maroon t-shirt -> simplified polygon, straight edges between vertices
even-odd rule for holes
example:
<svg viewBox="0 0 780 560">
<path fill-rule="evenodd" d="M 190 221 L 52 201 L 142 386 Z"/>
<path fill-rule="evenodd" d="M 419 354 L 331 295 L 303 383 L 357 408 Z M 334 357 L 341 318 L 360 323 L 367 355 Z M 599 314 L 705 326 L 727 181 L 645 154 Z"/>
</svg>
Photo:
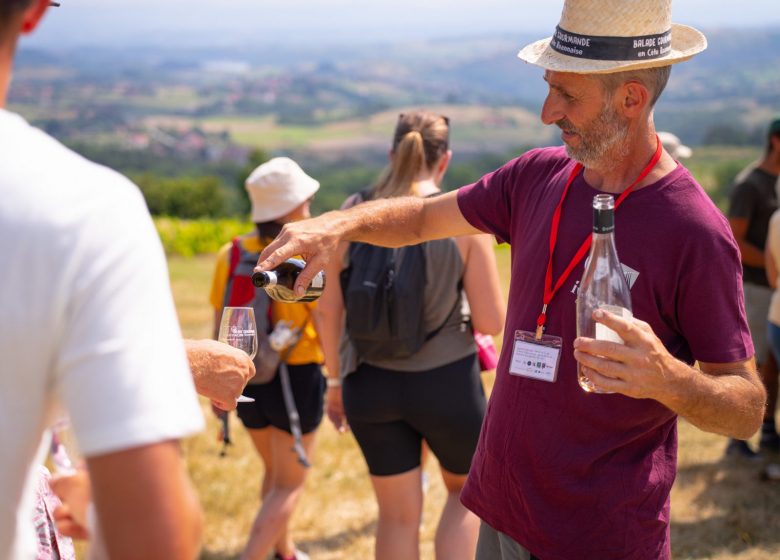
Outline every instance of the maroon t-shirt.
<svg viewBox="0 0 780 560">
<path fill-rule="evenodd" d="M 496 381 L 467 483 L 461 501 L 495 529 L 504 532 L 543 560 L 669 559 L 670 490 L 676 474 L 676 414 L 655 400 L 586 393 L 578 386 L 572 344 L 576 334 L 575 311 L 576 288 L 584 270 L 581 262 L 548 306 L 546 333 L 564 338 L 557 380 L 554 384 L 508 374 L 515 330 L 533 331 L 542 306 L 544 276 L 548 260 L 551 218 L 574 164 L 561 147 L 531 151 L 458 192 L 458 205 L 469 223 L 511 244 L 512 272 L 504 341 Z M 727 221 L 684 167 L 679 166 L 666 177 L 629 195 L 616 212 L 616 246 L 621 263 L 639 273 L 631 289 L 634 316 L 647 322 L 672 354 L 680 360 L 725 363 L 748 359 L 754 352 L 744 312 L 739 252 Z M 601 192 L 589 186 L 580 172 L 564 203 L 552 275 L 555 283 L 592 227 L 592 199 Z"/>
</svg>

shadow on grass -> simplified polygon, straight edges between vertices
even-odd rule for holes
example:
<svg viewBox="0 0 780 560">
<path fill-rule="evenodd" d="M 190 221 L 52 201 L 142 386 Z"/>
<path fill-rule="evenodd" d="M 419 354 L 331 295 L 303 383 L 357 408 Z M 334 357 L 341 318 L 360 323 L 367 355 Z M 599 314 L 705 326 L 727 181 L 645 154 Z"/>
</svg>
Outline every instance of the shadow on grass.
<svg viewBox="0 0 780 560">
<path fill-rule="evenodd" d="M 347 529 L 331 535 L 318 538 L 313 538 L 299 541 L 300 548 L 314 555 L 318 552 L 344 550 L 351 543 L 363 537 L 370 537 L 374 535 L 376 530 L 376 520 L 373 520 L 359 527 Z"/>
<path fill-rule="evenodd" d="M 362 537 L 373 536 L 376 530 L 376 521 L 372 521 L 359 527 L 344 530 L 326 537 L 301 540 L 296 542 L 300 549 L 307 552 L 312 555 L 328 551 L 333 552 L 345 549 L 349 544 Z M 207 549 L 202 551 L 199 560 L 238 560 L 241 553 L 228 553 L 220 551 L 212 551 Z"/>
<path fill-rule="evenodd" d="M 688 486 L 703 487 L 702 491 L 693 498 L 692 505 L 696 511 L 714 513 L 699 520 L 687 521 L 673 521 L 671 525 L 671 540 L 674 559 L 709 558 L 717 555 L 728 557 L 747 551 L 758 553 L 765 550 L 766 555 L 760 558 L 775 558 L 780 546 L 780 484 L 760 480 L 760 474 L 764 466 L 763 461 L 741 461 L 729 459 L 715 463 L 697 464 L 681 467 L 678 474 L 676 485 L 682 488 Z M 674 501 L 671 512 L 675 511 Z M 759 558 L 752 554 L 749 558 Z"/>
</svg>

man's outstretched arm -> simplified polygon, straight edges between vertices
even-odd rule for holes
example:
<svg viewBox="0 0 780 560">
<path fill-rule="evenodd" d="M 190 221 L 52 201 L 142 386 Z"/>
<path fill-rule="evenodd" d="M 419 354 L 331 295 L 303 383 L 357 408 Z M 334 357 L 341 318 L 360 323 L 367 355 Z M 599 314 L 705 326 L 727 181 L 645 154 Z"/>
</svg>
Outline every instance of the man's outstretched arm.
<svg viewBox="0 0 780 560">
<path fill-rule="evenodd" d="M 387 247 L 397 247 L 414 244 L 433 239 L 481 233 L 468 222 L 460 211 L 457 200 L 457 190 L 434 198 L 403 197 L 367 202 L 342 211 L 329 212 L 316 218 L 287 224 L 277 238 L 260 254 L 257 270 L 270 270 L 292 256 L 300 255 L 308 263 L 296 282 L 296 291 L 301 295 L 316 273 L 322 270 L 335 254 L 340 241 L 359 241 Z"/>
</svg>

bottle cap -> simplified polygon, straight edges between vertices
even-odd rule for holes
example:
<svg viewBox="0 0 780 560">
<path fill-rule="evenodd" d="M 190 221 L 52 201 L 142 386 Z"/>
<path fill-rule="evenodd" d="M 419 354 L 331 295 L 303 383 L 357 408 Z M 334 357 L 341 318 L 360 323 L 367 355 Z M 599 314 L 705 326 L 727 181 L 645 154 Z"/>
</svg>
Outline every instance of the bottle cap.
<svg viewBox="0 0 780 560">
<path fill-rule="evenodd" d="M 614 231 L 614 199 L 612 195 L 599 194 L 595 196 L 593 202 L 593 233 L 600 234 L 606 234 Z"/>
</svg>

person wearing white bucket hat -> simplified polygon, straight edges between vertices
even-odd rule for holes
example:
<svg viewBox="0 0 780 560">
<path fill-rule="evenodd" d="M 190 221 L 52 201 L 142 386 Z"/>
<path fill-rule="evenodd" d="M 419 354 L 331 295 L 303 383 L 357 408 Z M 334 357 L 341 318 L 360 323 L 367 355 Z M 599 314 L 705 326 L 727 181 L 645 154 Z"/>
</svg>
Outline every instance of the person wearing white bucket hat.
<svg viewBox="0 0 780 560">
<path fill-rule="evenodd" d="M 670 132 L 660 131 L 657 134 L 665 150 L 676 160 L 685 159 L 689 158 L 694 154 L 691 148 L 683 144 L 678 136 Z"/>
<path fill-rule="evenodd" d="M 262 289 L 252 286 L 250 276 L 258 254 L 281 230 L 284 224 L 307 218 L 310 214 L 310 202 L 319 188 L 319 182 L 307 175 L 295 161 L 286 157 L 276 157 L 255 168 L 244 183 L 251 202 L 251 217 L 256 229 L 229 242 L 219 251 L 209 300 L 214 310 L 214 335 L 216 339 L 223 308 L 227 306 L 253 306 L 259 293 L 263 299 L 265 316 L 270 313 L 270 325 L 275 328 L 282 323 L 301 332 L 301 338 L 285 359 L 302 434 L 301 441 L 307 455 L 313 450 L 317 428 L 322 421 L 325 383 L 321 368 L 324 359 L 315 325 L 316 303 L 279 303 L 269 300 Z M 292 450 L 296 442 L 289 413 L 285 405 L 281 376 L 277 374 L 263 384 L 250 382 L 243 393 L 255 401 L 239 403 L 236 410 L 265 466 L 261 489 L 262 505 L 253 525 L 248 542 L 241 556 L 242 560 L 263 559 L 272 550 L 277 560 L 307 560 L 308 556 L 296 548 L 287 530 L 288 522 L 303 488 L 308 470 Z M 254 362 L 262 367 L 263 353 L 258 352 Z"/>
<path fill-rule="evenodd" d="M 670 0 L 566 0 L 556 34 L 521 50 L 519 58 L 542 67 L 549 91 L 541 111 L 542 122 L 560 127 L 565 146 L 532 150 L 472 184 L 433 199 L 395 199 L 371 202 L 287 226 L 260 256 L 257 269 L 265 271 L 291 255 L 302 254 L 309 264 L 296 281 L 300 291 L 333 256 L 340 241 L 361 241 L 390 247 L 485 231 L 512 245 L 512 273 L 502 352 L 478 447 L 460 500 L 482 519 L 477 559 L 601 560 L 605 559 L 664 560 L 671 558 L 669 493 L 676 473 L 677 416 L 704 430 L 739 438 L 749 438 L 761 424 L 766 395 L 756 371 L 743 303 L 739 252 L 727 221 L 688 171 L 664 150 L 654 128 L 653 109 L 669 78 L 671 65 L 689 58 L 707 47 L 701 32 L 671 23 Z M 625 344 L 576 337 L 576 295 L 592 224 L 592 198 L 605 192 L 618 198 L 615 227 L 618 253 L 629 283 L 635 319 L 625 319 L 597 310 L 593 318 L 619 334 Z M 584 392 L 577 382 L 578 363 L 602 394 Z"/>
<path fill-rule="evenodd" d="M 319 182 L 307 175 L 295 161 L 286 157 L 276 157 L 257 167 L 246 180 L 245 184 L 251 203 L 251 218 L 254 223 L 272 222 L 288 214 L 312 198 L 319 188 Z"/>
</svg>

